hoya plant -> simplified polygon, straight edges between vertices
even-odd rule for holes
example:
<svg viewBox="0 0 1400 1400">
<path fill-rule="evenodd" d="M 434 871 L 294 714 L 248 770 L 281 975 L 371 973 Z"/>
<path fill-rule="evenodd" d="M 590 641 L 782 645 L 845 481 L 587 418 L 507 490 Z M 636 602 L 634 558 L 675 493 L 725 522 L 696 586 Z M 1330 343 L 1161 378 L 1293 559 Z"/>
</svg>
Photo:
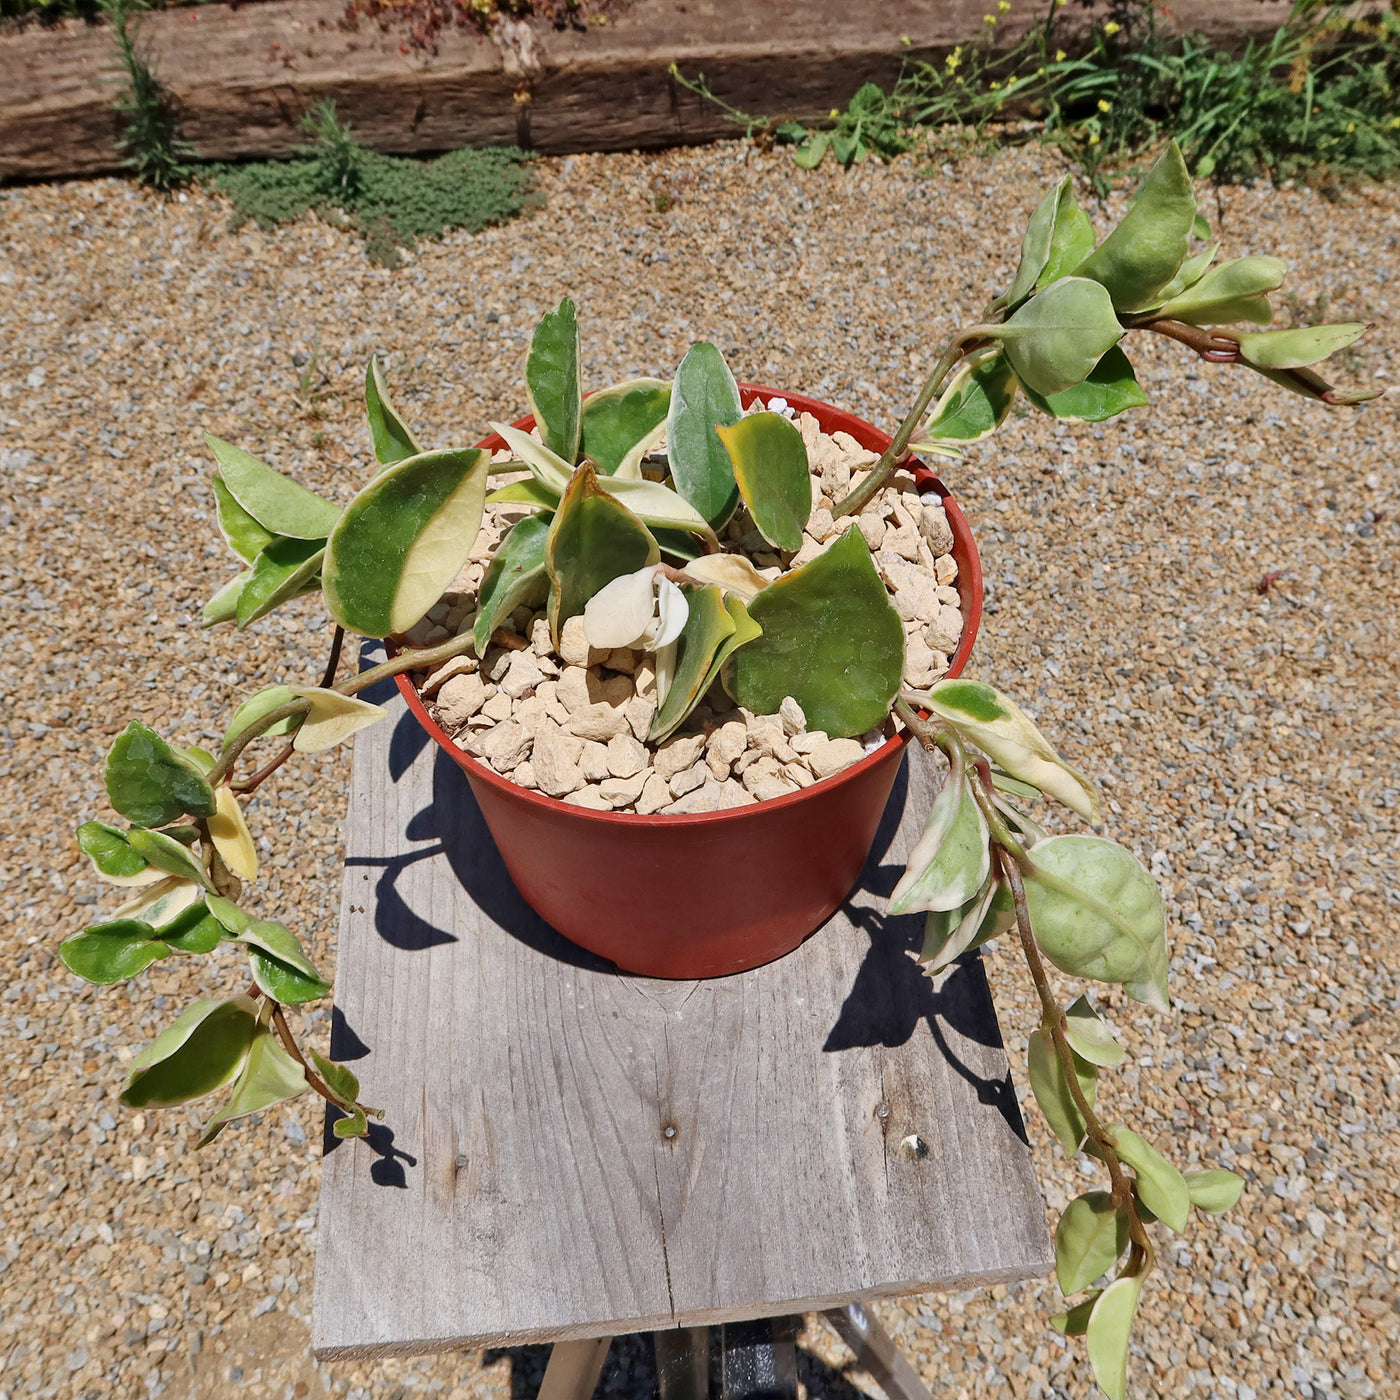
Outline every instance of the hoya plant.
<svg viewBox="0 0 1400 1400">
<path fill-rule="evenodd" d="M 1024 956 L 1041 1008 L 1027 1042 L 1029 1085 L 1065 1153 L 1098 1159 L 1105 1182 L 1070 1202 L 1055 1228 L 1056 1277 L 1070 1305 L 1052 1323 L 1084 1338 L 1098 1384 L 1114 1400 L 1124 1395 L 1130 1326 L 1157 1254 L 1155 1230 L 1185 1231 L 1192 1211 L 1223 1212 L 1239 1197 L 1244 1182 L 1228 1170 L 1184 1171 L 1097 1101 L 1099 1076 L 1125 1058 L 1117 1037 L 1085 994 L 1064 1004 L 1054 974 L 1115 984 L 1158 1013 L 1170 1009 L 1167 917 L 1153 879 L 1126 847 L 1097 834 L 1047 834 L 1023 806 L 1045 796 L 1094 826 L 1102 817 L 1094 783 L 1068 764 L 1010 698 L 978 680 L 947 679 L 920 690 L 904 685 L 905 633 L 859 528 L 837 534 L 823 551 L 792 568 L 814 500 L 804 437 L 777 405 L 746 414 L 733 376 L 713 344 L 693 345 L 670 380 L 635 379 L 583 396 L 576 309 L 566 298 L 535 329 L 524 370 L 536 432 L 492 424 L 505 448 L 425 448 L 392 404 L 379 364 L 370 361 L 364 392 L 377 473 L 341 508 L 236 447 L 210 436 L 219 528 L 241 567 L 204 609 L 205 624 L 248 625 L 303 594 L 319 593 L 335 625 L 320 684 L 276 684 L 248 697 L 231 716 L 218 753 L 183 746 L 135 721 L 115 741 L 105 762 L 107 796 L 124 826 L 94 819 L 77 837 L 100 878 L 125 889 L 125 901 L 59 946 L 65 965 L 93 984 L 125 982 L 162 958 L 228 957 L 242 991 L 192 1005 L 133 1060 L 120 1098 L 134 1108 L 217 1096 L 201 1145 L 232 1123 L 311 1089 L 333 1108 L 338 1137 L 366 1134 L 370 1115 L 351 1070 L 297 1044 L 284 1010 L 331 993 L 290 928 L 246 899 L 259 862 L 239 804 L 294 754 L 329 750 L 384 713 L 359 695 L 384 677 L 509 642 L 512 613 L 542 606 L 554 644 L 577 617 L 591 645 L 652 651 L 658 690 L 648 738 L 658 744 L 682 726 L 716 683 L 754 714 L 772 714 L 793 696 L 811 728 L 853 737 L 895 721 L 946 764 L 946 778 L 890 903 L 893 914 L 925 914 L 921 961 L 932 976 L 994 937 L 1009 934 Z M 1053 417 L 1097 422 L 1147 403 L 1124 346 L 1144 334 L 1173 340 L 1211 364 L 1241 367 L 1324 405 L 1358 404 L 1372 394 L 1337 392 L 1312 367 L 1367 329 L 1355 323 L 1273 331 L 1269 295 L 1284 283 L 1285 263 L 1262 255 L 1219 261 L 1175 145 L 1158 159 L 1119 225 L 1100 243 L 1065 177 L 1031 215 L 1013 278 L 973 324 L 952 337 L 886 451 L 832 508 L 833 517 L 860 513 L 914 452 L 954 458 L 1001 427 L 1017 396 Z M 491 505 L 516 508 L 480 580 L 473 621 L 440 645 L 419 646 L 406 637 L 460 574 Z M 345 633 L 395 642 L 389 662 L 340 678 Z M 736 541 L 757 538 L 790 567 L 760 567 Z"/>
</svg>

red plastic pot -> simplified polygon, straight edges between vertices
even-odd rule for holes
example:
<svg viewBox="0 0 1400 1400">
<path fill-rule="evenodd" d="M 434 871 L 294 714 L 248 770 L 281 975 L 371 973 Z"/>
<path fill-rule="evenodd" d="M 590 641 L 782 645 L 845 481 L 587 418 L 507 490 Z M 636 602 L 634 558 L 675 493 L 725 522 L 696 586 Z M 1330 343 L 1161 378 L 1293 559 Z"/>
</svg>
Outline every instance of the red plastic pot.
<svg viewBox="0 0 1400 1400">
<path fill-rule="evenodd" d="M 406 674 L 395 678 L 412 712 L 430 735 L 462 768 L 511 877 L 526 902 L 562 935 L 630 973 L 681 979 L 713 977 L 751 969 L 788 953 L 825 922 L 855 886 L 868 856 L 899 767 L 907 736 L 899 736 L 844 771 L 796 793 L 733 810 L 676 816 L 605 813 L 582 809 L 515 785 L 460 749 L 430 717 Z M 982 609 L 981 563 L 966 519 L 941 482 L 920 464 L 919 485 L 942 496 L 953 535 L 964 629 L 948 675 L 960 674 L 971 652 Z M 740 385 L 743 404 L 780 395 L 795 409 L 813 414 L 827 434 L 843 430 L 868 450 L 881 452 L 891 439 L 872 425 L 818 400 L 760 386 Z M 495 450 L 506 445 L 494 435 L 479 445 Z M 528 431 L 534 420 L 526 417 L 515 425 Z"/>
</svg>

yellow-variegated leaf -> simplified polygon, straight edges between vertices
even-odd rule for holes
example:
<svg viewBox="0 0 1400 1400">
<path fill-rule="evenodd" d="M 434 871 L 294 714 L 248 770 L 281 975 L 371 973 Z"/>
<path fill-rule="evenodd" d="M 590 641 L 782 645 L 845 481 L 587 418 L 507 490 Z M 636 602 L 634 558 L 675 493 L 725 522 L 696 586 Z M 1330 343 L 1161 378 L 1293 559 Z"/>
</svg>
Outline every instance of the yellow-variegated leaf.
<svg viewBox="0 0 1400 1400">
<path fill-rule="evenodd" d="M 222 784 L 216 791 L 216 814 L 207 820 L 209 835 L 220 857 L 231 872 L 241 879 L 250 881 L 256 878 L 258 870 L 256 850 L 238 801 L 231 788 Z"/>
<path fill-rule="evenodd" d="M 327 750 L 349 738 L 358 730 L 383 718 L 386 712 L 379 706 L 333 690 L 307 687 L 292 688 L 295 695 L 310 701 L 310 711 L 293 739 L 293 746 L 299 752 L 313 753 Z"/>
</svg>

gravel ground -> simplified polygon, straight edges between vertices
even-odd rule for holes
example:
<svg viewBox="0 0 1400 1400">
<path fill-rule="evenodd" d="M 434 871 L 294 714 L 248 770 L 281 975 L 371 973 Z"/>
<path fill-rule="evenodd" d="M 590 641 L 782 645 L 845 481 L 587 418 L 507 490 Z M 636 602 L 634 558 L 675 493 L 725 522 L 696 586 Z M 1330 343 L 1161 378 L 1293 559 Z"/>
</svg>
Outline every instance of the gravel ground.
<svg viewBox="0 0 1400 1400">
<path fill-rule="evenodd" d="M 307 1355 L 319 1114 L 308 1100 L 190 1153 L 195 1113 L 128 1114 L 115 1102 L 124 1060 L 182 1004 L 219 986 L 210 968 L 158 966 L 129 987 L 98 992 L 68 976 L 52 951 L 97 898 L 70 832 L 102 807 L 100 756 L 131 715 L 192 741 L 215 739 L 234 699 L 257 685 L 318 670 L 324 620 L 305 602 L 238 635 L 197 630 L 197 606 L 226 576 L 198 433 L 207 426 L 343 500 L 369 465 L 356 397 L 366 355 L 384 353 L 398 400 L 431 443 L 470 442 L 485 421 L 524 412 L 519 361 L 535 316 L 567 291 L 580 301 L 586 362 L 596 381 L 672 368 L 692 338 L 714 338 L 743 376 L 811 392 L 892 423 L 948 330 L 971 319 L 1015 262 L 1008 236 L 1059 172 L 1055 157 L 1033 148 L 947 167 L 796 171 L 787 159 L 731 145 L 654 157 L 608 156 L 542 163 L 548 207 L 530 222 L 428 246 L 398 274 L 371 267 L 356 240 L 314 223 L 279 233 L 225 232 L 226 207 L 203 194 L 165 203 L 116 180 L 0 191 L 0 587 L 6 595 L 0 901 L 11 971 L 0 997 L 8 1069 L 0 1131 L 0 1396 L 530 1396 L 543 1350 L 318 1368 Z M 1176 1016 L 1159 1019 L 1117 996 L 1105 998 L 1133 1052 L 1104 1095 L 1186 1167 L 1225 1161 L 1250 1180 L 1242 1207 L 1173 1241 L 1139 1323 L 1134 1368 L 1139 1394 L 1179 1397 L 1393 1397 L 1400 1369 L 1400 1199 L 1400 951 L 1395 947 L 1397 775 L 1396 399 L 1334 415 L 1257 381 L 1144 346 L 1140 359 L 1155 410 L 1095 428 L 1024 419 L 947 474 L 971 517 L 993 585 L 974 670 L 1013 691 L 1107 788 L 1111 824 L 1160 874 L 1172 911 Z M 1333 205 L 1308 192 L 1243 189 L 1206 200 L 1232 252 L 1278 252 L 1296 265 L 1287 312 L 1384 322 L 1338 369 L 1349 382 L 1400 382 L 1400 193 L 1356 193 Z M 1085 1361 L 1045 1327 L 1055 1288 L 1040 1283 L 879 1307 L 940 1397 L 1090 1395 Z M 332 968 L 346 756 L 331 755 L 286 772 L 252 818 L 271 839 L 263 893 Z M 802 1372 L 814 1395 L 849 1397 L 848 1352 L 812 1322 Z M 1018 1043 L 1030 1023 L 1030 990 L 1013 957 L 988 960 L 1003 1019 Z M 1081 1184 L 1032 1110 L 1029 1126 L 1047 1199 L 1057 1207 Z M 651 1383 L 647 1348 L 618 1346 L 604 1386 L 629 1395 Z"/>
</svg>

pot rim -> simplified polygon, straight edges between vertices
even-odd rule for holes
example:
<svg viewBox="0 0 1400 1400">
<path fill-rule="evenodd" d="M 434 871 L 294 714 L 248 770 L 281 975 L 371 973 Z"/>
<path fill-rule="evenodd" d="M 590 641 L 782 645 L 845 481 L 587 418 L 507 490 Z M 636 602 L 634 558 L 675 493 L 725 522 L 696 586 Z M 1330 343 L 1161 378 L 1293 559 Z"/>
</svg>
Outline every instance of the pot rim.
<svg viewBox="0 0 1400 1400">
<path fill-rule="evenodd" d="M 796 805 L 820 788 L 823 794 L 833 792 L 888 757 L 888 744 L 908 744 L 908 730 L 888 735 L 882 744 L 838 773 L 792 793 L 746 806 L 711 812 L 669 815 L 595 811 L 522 787 L 467 753 L 433 720 L 407 672 L 393 677 L 411 712 L 430 737 L 462 767 L 473 781 L 481 781 L 513 798 L 556 815 L 565 814 L 616 826 L 678 829 L 757 819 L 768 813 Z M 899 466 L 913 465 L 917 481 L 940 496 L 953 537 L 965 610 L 963 631 L 944 678 L 959 677 L 969 659 L 982 618 L 983 584 L 979 553 L 968 521 L 944 482 L 920 460 L 906 453 Z M 799 412 L 810 412 L 824 420 L 823 432 L 845 431 L 868 450 L 881 451 L 891 442 L 891 435 L 847 411 L 807 395 L 743 382 L 738 385 L 743 406 L 747 409 L 755 399 L 782 399 Z M 508 445 L 494 432 L 476 446 L 496 452 Z M 526 415 L 511 425 L 526 432 L 535 427 L 534 415 Z M 399 654 L 393 639 L 384 639 L 390 657 Z"/>
</svg>

